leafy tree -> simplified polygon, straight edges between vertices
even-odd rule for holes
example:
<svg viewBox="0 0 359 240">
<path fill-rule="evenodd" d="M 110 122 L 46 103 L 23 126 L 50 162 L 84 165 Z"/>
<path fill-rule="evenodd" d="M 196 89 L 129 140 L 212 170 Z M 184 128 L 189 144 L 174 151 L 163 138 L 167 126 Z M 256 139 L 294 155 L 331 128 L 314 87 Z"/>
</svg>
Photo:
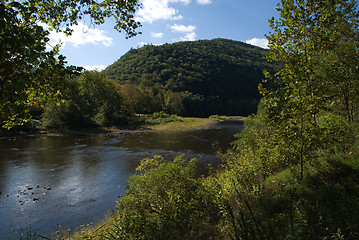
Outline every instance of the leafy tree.
<svg viewBox="0 0 359 240">
<path fill-rule="evenodd" d="M 350 97 L 347 87 L 357 92 L 357 71 L 353 66 L 353 59 L 349 53 L 348 60 L 339 64 L 339 59 L 332 57 L 342 53 L 358 52 L 358 45 L 347 37 L 358 37 L 358 13 L 355 2 L 344 0 L 336 1 L 282 0 L 278 7 L 281 16 L 279 20 L 271 19 L 270 26 L 274 31 L 267 36 L 271 49 L 270 60 L 284 62 L 284 67 L 272 77 L 274 81 L 274 86 L 267 88 L 260 87 L 266 109 L 268 123 L 277 130 L 277 134 L 284 138 L 293 150 L 290 156 L 294 162 L 300 162 L 300 178 L 303 178 L 304 162 L 310 158 L 312 152 L 318 145 L 317 134 L 319 130 L 317 116 L 324 111 L 330 111 L 333 105 L 340 99 Z M 348 98 L 344 103 L 345 114 L 348 115 Z"/>
<path fill-rule="evenodd" d="M 220 215 L 216 202 L 215 191 L 198 178 L 196 176 L 196 160 L 194 159 L 188 162 L 181 156 L 176 157 L 173 162 L 167 162 L 160 156 L 155 156 L 152 158 L 142 160 L 137 169 L 144 174 L 132 176 L 128 181 L 126 189 L 126 193 L 118 202 L 118 218 L 116 224 L 118 232 L 116 233 L 123 239 L 208 239 L 218 234 L 216 228 Z"/>
<path fill-rule="evenodd" d="M 82 111 L 83 116 L 87 119 L 93 124 L 99 126 L 103 126 L 122 125 L 123 123 L 125 113 L 122 109 L 122 100 L 120 96 L 113 83 L 102 73 L 95 71 L 87 71 L 82 74 L 78 81 L 79 81 L 79 95 L 81 99 Z"/>
<path fill-rule="evenodd" d="M 100 127 L 103 126 L 120 126 L 127 123 L 127 118 L 130 114 L 123 108 L 123 101 L 113 82 L 109 81 L 105 75 L 96 71 L 86 71 L 80 76 L 78 80 L 72 80 L 69 84 L 72 88 L 65 93 L 66 96 L 59 103 L 55 101 L 48 101 L 45 107 L 42 119 L 44 128 L 49 129 L 74 128 L 94 126 Z"/>
<path fill-rule="evenodd" d="M 2 127 L 8 129 L 16 125 L 22 124 L 28 118 L 28 110 L 30 106 L 40 107 L 47 98 L 53 98 L 60 95 L 59 91 L 63 86 L 64 81 L 68 75 L 75 74 L 78 69 L 71 67 L 65 67 L 64 57 L 60 56 L 56 58 L 58 51 L 57 47 L 47 53 L 45 44 L 48 40 L 46 31 L 30 18 L 33 13 L 33 8 L 24 7 L 20 4 L 15 2 L 6 5 L 1 1 L 0 6 L 1 21 L 0 28 L 0 41 L 1 45 L 0 54 L 0 123 Z M 15 6 L 22 11 L 23 16 L 19 15 L 19 11 L 14 10 Z"/>
<path fill-rule="evenodd" d="M 65 57 L 57 55 L 60 47 L 56 46 L 48 52 L 45 47 L 49 40 L 49 32 L 40 27 L 39 22 L 47 24 L 51 30 L 62 31 L 71 34 L 70 27 L 82 19 L 89 18 L 93 24 L 102 24 L 106 18 L 113 16 L 116 20 L 115 29 L 124 31 L 130 37 L 136 34 L 135 30 L 140 24 L 133 20 L 135 12 L 139 5 L 137 0 L 121 1 L 78 1 L 70 0 L 48 1 L 27 0 L 21 1 L 5 0 L 0 3 L 0 84 L 0 123 L 3 128 L 8 128 L 24 123 L 29 116 L 28 108 L 34 105 L 41 107 L 48 97 L 52 99 L 60 96 L 59 90 L 64 87 L 64 79 L 71 75 L 78 74 L 81 69 L 66 65 Z"/>
</svg>

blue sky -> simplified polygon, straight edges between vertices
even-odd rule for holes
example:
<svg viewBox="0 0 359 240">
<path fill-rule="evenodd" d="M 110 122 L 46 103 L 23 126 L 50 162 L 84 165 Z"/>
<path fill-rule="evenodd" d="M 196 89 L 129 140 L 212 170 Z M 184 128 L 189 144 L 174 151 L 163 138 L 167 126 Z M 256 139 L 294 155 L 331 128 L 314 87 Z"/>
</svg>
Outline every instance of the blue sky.
<svg viewBox="0 0 359 240">
<path fill-rule="evenodd" d="M 102 69 L 111 64 L 132 48 L 137 48 L 147 44 L 156 44 L 171 43 L 181 41 L 190 41 L 203 39 L 224 38 L 245 42 L 263 47 L 266 47 L 265 33 L 266 35 L 269 31 L 268 19 L 273 16 L 278 18 L 278 13 L 275 8 L 278 1 L 274 0 L 141 0 L 143 7 L 137 12 L 136 19 L 140 21 L 143 26 L 138 30 L 143 33 L 130 39 L 125 39 L 125 35 L 114 30 L 111 20 L 100 26 L 90 26 L 85 22 L 80 24 L 74 28 L 74 32 L 72 36 L 66 38 L 62 34 L 56 33 L 51 34 L 52 44 L 61 40 L 62 44 L 61 53 L 67 57 L 68 63 L 72 65 L 83 66 L 88 69 Z"/>
</svg>

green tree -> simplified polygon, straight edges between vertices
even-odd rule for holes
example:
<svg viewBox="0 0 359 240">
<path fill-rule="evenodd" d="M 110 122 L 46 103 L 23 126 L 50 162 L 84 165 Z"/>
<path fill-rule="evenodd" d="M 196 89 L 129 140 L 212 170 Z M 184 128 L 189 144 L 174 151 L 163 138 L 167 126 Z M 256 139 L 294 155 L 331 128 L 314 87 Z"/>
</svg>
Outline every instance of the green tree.
<svg viewBox="0 0 359 240">
<path fill-rule="evenodd" d="M 351 91 L 358 92 L 357 83 L 357 71 L 354 67 L 353 61 L 358 61 L 349 56 L 345 58 L 349 60 L 339 64 L 339 58 L 333 60 L 333 56 L 343 55 L 343 53 L 358 52 L 358 45 L 347 38 L 351 36 L 358 37 L 358 13 L 355 1 L 342 0 L 336 1 L 327 0 L 323 1 L 297 0 L 282 0 L 277 9 L 280 13 L 280 20 L 270 19 L 270 27 L 274 30 L 267 36 L 271 50 L 269 60 L 283 62 L 285 66 L 273 76 L 266 75 L 274 80 L 274 86 L 265 88 L 260 85 L 260 89 L 264 97 L 263 102 L 266 107 L 267 119 L 270 126 L 276 130 L 280 137 L 285 139 L 292 150 L 288 156 L 294 164 L 300 163 L 300 178 L 303 178 L 304 164 L 311 156 L 311 152 L 318 146 L 319 140 L 317 134 L 319 130 L 317 117 L 320 113 L 331 110 L 333 103 L 339 99 L 351 96 L 342 86 L 349 82 Z M 344 99 L 344 108 L 347 116 L 348 108 L 348 101 Z M 328 61 L 333 64 L 327 66 Z"/>
<path fill-rule="evenodd" d="M 58 130 L 64 128 L 68 128 L 112 126 L 120 126 L 127 123 L 127 118 L 130 114 L 124 108 L 122 99 L 113 82 L 109 81 L 106 76 L 99 72 L 95 71 L 86 71 L 80 76 L 78 80 L 72 80 L 69 82 L 70 88 L 63 94 L 65 95 L 60 102 L 54 100 L 48 101 L 44 109 L 44 113 L 42 117 L 42 126 L 46 129 L 54 129 Z"/>
<path fill-rule="evenodd" d="M 24 123 L 29 117 L 28 108 L 34 105 L 41 107 L 48 97 L 52 99 L 60 96 L 59 91 L 64 83 L 64 79 L 71 75 L 78 74 L 81 69 L 66 65 L 65 57 L 58 55 L 58 45 L 48 52 L 46 48 L 49 32 L 44 29 L 37 23 L 41 22 L 47 24 L 51 29 L 71 34 L 71 26 L 86 18 L 90 19 L 93 24 L 101 24 L 112 15 L 115 19 L 115 29 L 124 31 L 130 37 L 136 34 L 135 29 L 141 25 L 133 20 L 135 12 L 139 6 L 138 0 L 116 1 L 82 1 L 68 0 L 50 1 L 28 0 L 21 1 L 5 0 L 0 3 L 0 120 L 2 128 L 8 128 Z"/>
<path fill-rule="evenodd" d="M 160 156 L 156 156 L 152 158 L 142 160 L 137 169 L 144 174 L 138 175 L 134 175 L 128 180 L 128 184 L 126 188 L 126 193 L 118 202 L 118 208 L 119 214 L 117 222 L 118 230 L 117 234 L 123 239 L 208 239 L 212 238 L 218 234 L 216 226 L 220 218 L 220 213 L 216 202 L 215 191 L 196 176 L 196 160 L 186 161 L 183 156 L 176 157 L 173 162 L 167 162 Z"/>
<path fill-rule="evenodd" d="M 85 71 L 81 76 L 78 81 L 79 81 L 79 95 L 81 99 L 81 108 L 82 114 L 89 122 L 91 124 L 98 126 L 118 126 L 123 124 L 125 120 L 125 113 L 123 110 L 121 97 L 115 87 L 113 82 L 107 79 L 107 77 L 102 73 L 95 71 Z"/>
</svg>

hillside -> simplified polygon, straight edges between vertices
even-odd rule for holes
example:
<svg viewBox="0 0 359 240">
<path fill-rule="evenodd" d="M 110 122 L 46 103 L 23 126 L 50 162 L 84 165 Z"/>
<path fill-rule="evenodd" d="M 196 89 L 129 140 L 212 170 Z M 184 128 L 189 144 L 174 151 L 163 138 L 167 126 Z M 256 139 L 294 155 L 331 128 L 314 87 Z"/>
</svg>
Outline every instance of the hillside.
<svg viewBox="0 0 359 240">
<path fill-rule="evenodd" d="M 122 84 L 135 84 L 144 88 L 150 87 L 156 90 L 163 89 L 181 93 L 183 101 L 184 115 L 191 115 L 204 116 L 214 114 L 239 115 L 247 115 L 256 111 L 256 107 L 260 96 L 257 89 L 258 84 L 263 80 L 263 69 L 273 71 L 273 66 L 266 59 L 267 50 L 237 41 L 222 39 L 215 39 L 211 40 L 202 40 L 190 42 L 181 42 L 159 46 L 147 45 L 138 49 L 133 49 L 128 52 L 117 61 L 105 69 L 104 73 L 111 79 Z"/>
</svg>

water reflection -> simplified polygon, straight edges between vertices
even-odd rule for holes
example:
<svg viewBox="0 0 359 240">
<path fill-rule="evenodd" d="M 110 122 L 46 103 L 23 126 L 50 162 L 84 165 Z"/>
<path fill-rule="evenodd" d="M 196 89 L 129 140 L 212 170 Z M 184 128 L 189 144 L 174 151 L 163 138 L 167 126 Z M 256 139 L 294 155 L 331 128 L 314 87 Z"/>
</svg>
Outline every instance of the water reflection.
<svg viewBox="0 0 359 240">
<path fill-rule="evenodd" d="M 242 129 L 242 125 L 225 123 L 215 129 L 179 132 L 149 132 L 114 136 L 102 135 L 51 137 L 43 137 L 28 139 L 5 140 L 0 142 L 0 223 L 0 239 L 17 238 L 22 231 L 26 231 L 26 226 L 31 226 L 32 231 L 47 235 L 56 231 L 57 225 L 72 228 L 101 219 L 105 213 L 113 209 L 118 196 L 124 193 L 123 187 L 128 177 L 135 172 L 136 167 L 141 159 L 159 154 L 169 158 L 184 153 L 190 158 L 195 157 L 204 165 L 210 162 L 216 162 L 220 161 L 215 154 L 212 144 L 218 141 L 222 147 L 227 146 L 233 139 L 232 135 Z"/>
</svg>

